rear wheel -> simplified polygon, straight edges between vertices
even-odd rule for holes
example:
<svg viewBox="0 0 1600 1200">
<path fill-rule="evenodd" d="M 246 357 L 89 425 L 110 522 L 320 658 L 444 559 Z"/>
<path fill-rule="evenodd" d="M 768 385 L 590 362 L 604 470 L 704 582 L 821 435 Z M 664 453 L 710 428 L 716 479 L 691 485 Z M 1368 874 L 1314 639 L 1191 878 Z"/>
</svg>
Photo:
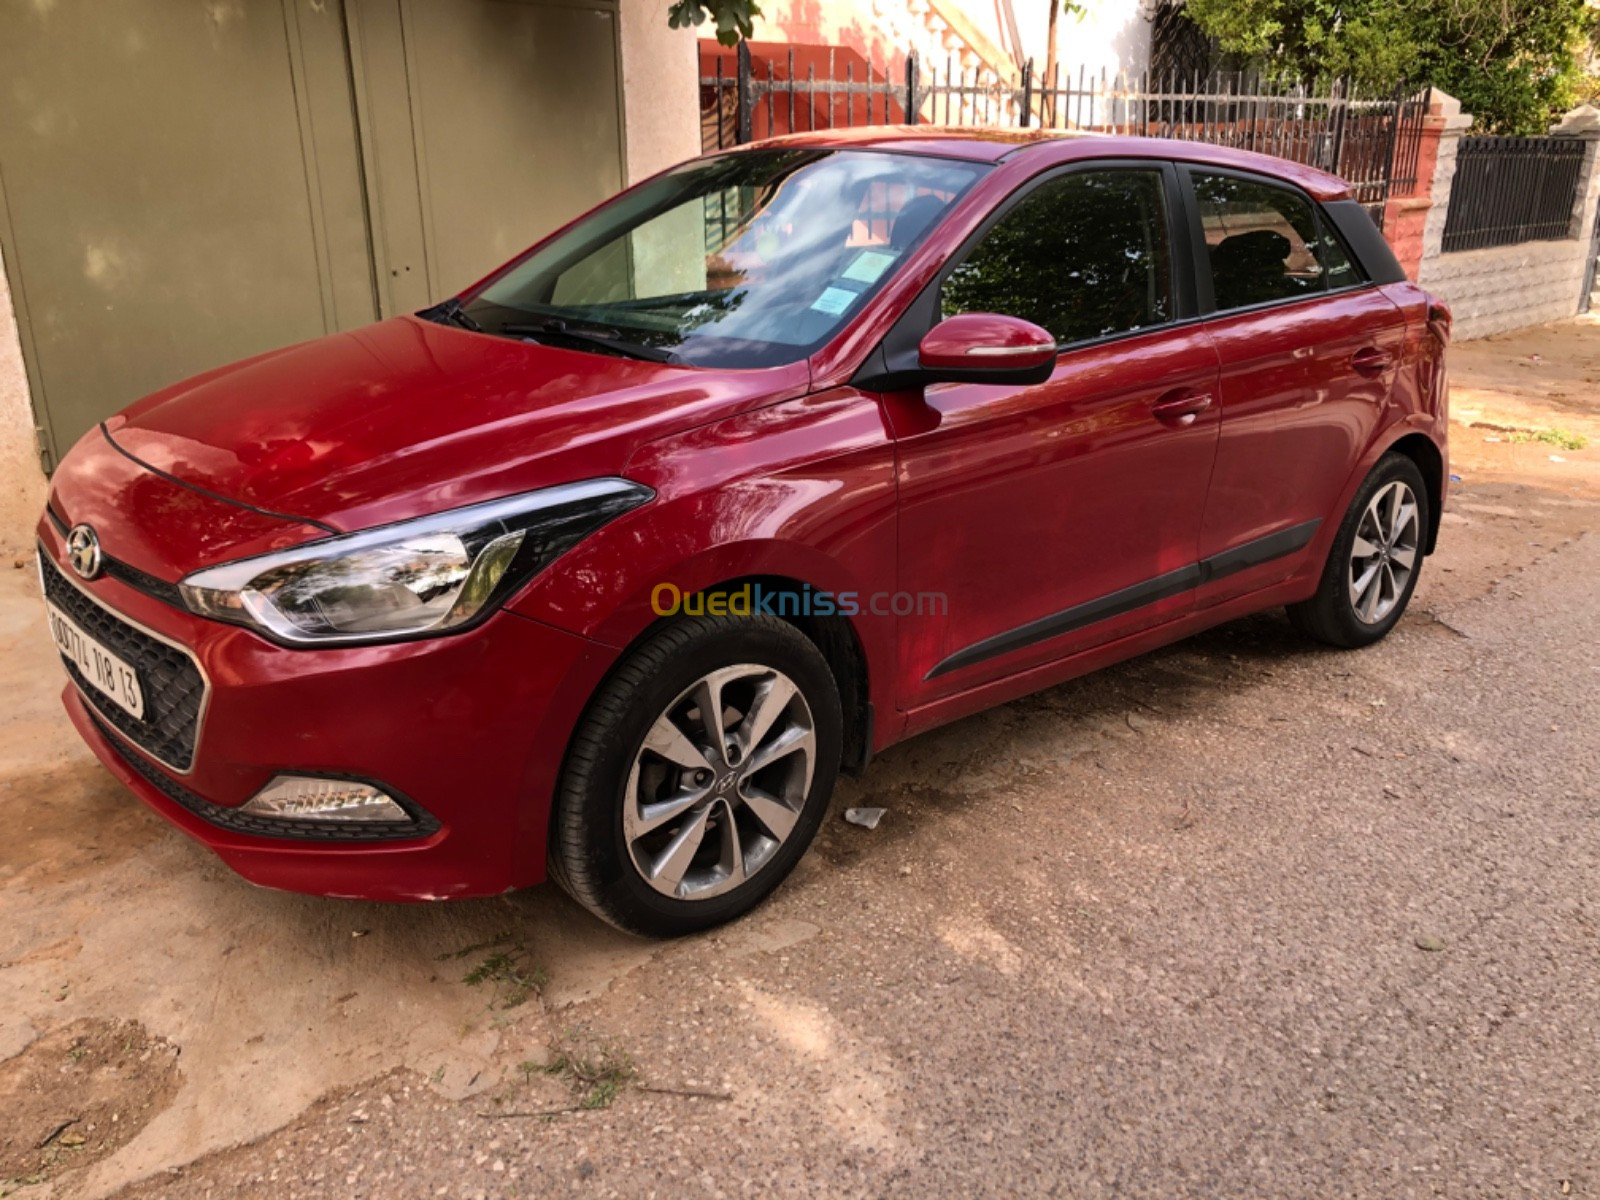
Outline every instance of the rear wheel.
<svg viewBox="0 0 1600 1200">
<path fill-rule="evenodd" d="M 1416 463 L 1402 455 L 1392 452 L 1381 459 L 1358 490 L 1334 540 L 1317 593 L 1310 600 L 1288 607 L 1290 619 L 1299 630 L 1323 642 L 1344 648 L 1359 648 L 1381 639 L 1399 621 L 1417 584 L 1430 517 L 1426 487 Z"/>
<path fill-rule="evenodd" d="M 843 725 L 837 688 L 822 653 L 797 629 L 773 618 L 689 618 L 660 631 L 630 654 L 597 693 L 573 740 L 560 787 L 549 854 L 551 874 L 580 903 L 619 928 L 651 936 L 676 936 L 719 924 L 747 912 L 775 889 L 803 854 L 819 826 L 837 775 Z"/>
</svg>

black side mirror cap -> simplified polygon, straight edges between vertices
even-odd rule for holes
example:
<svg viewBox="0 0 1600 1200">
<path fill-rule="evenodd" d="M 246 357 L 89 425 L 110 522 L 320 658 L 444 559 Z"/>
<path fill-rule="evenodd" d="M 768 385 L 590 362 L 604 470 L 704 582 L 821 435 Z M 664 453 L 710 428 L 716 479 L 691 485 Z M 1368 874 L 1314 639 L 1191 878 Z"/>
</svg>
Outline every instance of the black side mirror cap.
<svg viewBox="0 0 1600 1200">
<path fill-rule="evenodd" d="M 915 353 L 895 355 L 893 363 L 881 343 L 850 379 L 851 385 L 865 391 L 884 392 L 923 387 L 933 383 L 950 382 L 1019 386 L 1037 385 L 1046 382 L 1053 376 L 1055 358 L 1038 365 L 1023 367 L 941 368 L 932 369 L 922 366 Z"/>
</svg>

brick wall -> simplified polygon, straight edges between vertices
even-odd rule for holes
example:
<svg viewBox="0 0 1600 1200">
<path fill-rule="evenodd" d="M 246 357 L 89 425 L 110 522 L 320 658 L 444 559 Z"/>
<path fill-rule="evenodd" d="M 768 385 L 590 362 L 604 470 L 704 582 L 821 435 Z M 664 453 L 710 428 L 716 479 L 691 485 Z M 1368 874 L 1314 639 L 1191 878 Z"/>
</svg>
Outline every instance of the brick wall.
<svg viewBox="0 0 1600 1200">
<path fill-rule="evenodd" d="M 1428 113 L 1424 117 L 1419 144 L 1415 183 L 1409 192 L 1392 194 L 1385 208 L 1383 230 L 1397 257 L 1411 279 L 1416 279 L 1423 254 L 1424 238 L 1427 216 L 1433 205 L 1432 186 L 1441 135 L 1447 123 L 1443 111 L 1449 98 L 1440 93 L 1433 93 Z"/>
</svg>

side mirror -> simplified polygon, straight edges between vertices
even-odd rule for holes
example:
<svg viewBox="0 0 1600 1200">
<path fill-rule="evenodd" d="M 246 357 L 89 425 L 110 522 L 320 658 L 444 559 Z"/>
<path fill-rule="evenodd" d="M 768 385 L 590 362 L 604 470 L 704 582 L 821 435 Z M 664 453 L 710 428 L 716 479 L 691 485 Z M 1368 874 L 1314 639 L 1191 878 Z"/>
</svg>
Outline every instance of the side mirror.
<svg viewBox="0 0 1600 1200">
<path fill-rule="evenodd" d="M 1049 379 L 1056 363 L 1057 349 L 1054 336 L 1033 323 L 1015 317 L 990 313 L 965 313 L 948 318 L 933 327 L 920 341 L 918 356 L 919 365 L 930 381 L 951 381 L 1005 384 L 1041 383 Z"/>
</svg>

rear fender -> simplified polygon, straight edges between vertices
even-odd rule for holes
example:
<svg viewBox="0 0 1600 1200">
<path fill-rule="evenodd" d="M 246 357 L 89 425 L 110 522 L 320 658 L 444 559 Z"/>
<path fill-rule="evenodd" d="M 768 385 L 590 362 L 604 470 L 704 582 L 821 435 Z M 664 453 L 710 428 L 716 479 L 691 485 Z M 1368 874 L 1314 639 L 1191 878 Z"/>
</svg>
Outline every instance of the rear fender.
<svg viewBox="0 0 1600 1200">
<path fill-rule="evenodd" d="M 1385 454 L 1397 449 L 1419 463 L 1429 495 L 1430 520 L 1424 552 L 1430 555 L 1435 547 L 1447 481 L 1444 448 L 1435 431 L 1437 422 L 1423 414 L 1415 413 L 1384 428 L 1372 441 L 1347 479 L 1335 508 L 1321 526 L 1306 561 L 1316 567 L 1304 577 L 1313 587 L 1322 574 L 1328 555 L 1341 523 L 1360 486 Z M 1418 449 L 1424 443 L 1429 450 Z"/>
</svg>

